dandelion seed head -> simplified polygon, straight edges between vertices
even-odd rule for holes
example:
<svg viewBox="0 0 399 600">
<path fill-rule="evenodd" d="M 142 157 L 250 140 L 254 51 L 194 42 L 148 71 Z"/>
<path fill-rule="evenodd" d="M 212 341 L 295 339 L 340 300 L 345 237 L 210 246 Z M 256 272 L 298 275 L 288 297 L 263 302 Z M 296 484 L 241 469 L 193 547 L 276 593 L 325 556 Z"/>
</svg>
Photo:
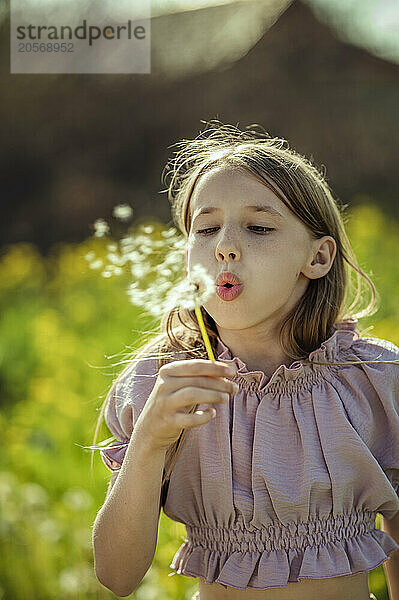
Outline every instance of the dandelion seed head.
<svg viewBox="0 0 399 600">
<path fill-rule="evenodd" d="M 126 204 L 121 204 L 114 206 L 112 215 L 118 219 L 122 221 L 124 221 L 128 220 L 132 217 L 133 211 L 132 207 L 130 205 Z"/>
<path fill-rule="evenodd" d="M 101 274 L 105 278 L 121 274 L 125 265 L 130 272 L 131 282 L 126 291 L 131 303 L 142 308 L 146 312 L 156 317 L 162 316 L 166 311 L 182 306 L 192 309 L 202 304 L 214 290 L 213 281 L 199 265 L 194 267 L 189 277 L 180 282 L 180 278 L 185 271 L 185 259 L 186 241 L 182 235 L 176 228 L 171 227 L 156 234 L 154 225 L 144 225 L 137 228 L 134 235 L 130 234 L 126 235 L 116 244 L 110 243 L 106 245 L 108 251 Z M 100 218 L 97 222 L 96 231 L 98 235 L 107 231 L 107 224 Z M 98 268 L 104 264 L 101 260 L 92 262 L 91 268 Z"/>
<path fill-rule="evenodd" d="M 215 284 L 213 279 L 202 265 L 197 264 L 193 266 L 188 275 L 188 288 L 184 301 L 190 304 L 194 303 L 194 306 L 199 306 L 206 302 L 215 291 Z"/>
</svg>

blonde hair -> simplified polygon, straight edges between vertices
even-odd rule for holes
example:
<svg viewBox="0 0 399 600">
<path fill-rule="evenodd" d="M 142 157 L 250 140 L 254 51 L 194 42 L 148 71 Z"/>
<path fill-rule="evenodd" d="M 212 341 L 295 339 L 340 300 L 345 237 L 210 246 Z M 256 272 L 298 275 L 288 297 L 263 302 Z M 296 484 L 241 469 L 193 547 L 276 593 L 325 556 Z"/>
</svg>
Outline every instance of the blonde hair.
<svg viewBox="0 0 399 600">
<path fill-rule="evenodd" d="M 296 305 L 284 319 L 280 328 L 280 343 L 285 354 L 292 359 L 307 362 L 309 353 L 320 347 L 321 343 L 332 334 L 334 324 L 356 320 L 376 313 L 376 288 L 367 274 L 360 268 L 345 231 L 347 205 L 342 205 L 334 198 L 323 174 L 306 158 L 290 148 L 286 140 L 270 136 L 260 125 L 250 125 L 243 131 L 236 126 L 224 124 L 217 120 L 201 121 L 207 125 L 194 139 L 176 142 L 178 149 L 162 171 L 162 181 L 166 186 L 175 224 L 187 239 L 190 229 L 190 200 L 196 184 L 201 176 L 216 168 L 235 169 L 254 176 L 277 196 L 307 227 L 314 239 L 329 235 L 336 241 L 336 255 L 329 271 L 324 277 L 309 280 L 308 287 Z M 180 352 L 184 353 L 186 358 L 208 358 L 194 311 L 176 306 L 161 318 L 159 335 L 141 349 L 140 356 L 146 355 L 156 344 L 159 368 Z M 177 441 L 167 449 L 162 485 L 167 483 L 186 433 L 185 428 Z M 216 356 L 218 334 L 215 322 L 205 309 L 200 307 L 213 350 Z M 102 407 L 97 424 L 94 442 L 107 404 L 119 379 L 130 365 L 132 360 L 114 382 Z M 371 289 L 371 299 L 367 306 L 355 312 L 358 303 L 363 302 L 362 281 Z M 312 364 L 339 365 L 381 362 L 399 364 L 395 361 L 375 361 L 336 362 L 338 363 L 312 361 Z M 356 295 L 351 305 L 347 306 L 353 291 L 352 273 L 356 273 Z M 189 411 L 196 412 L 198 404 Z"/>
</svg>

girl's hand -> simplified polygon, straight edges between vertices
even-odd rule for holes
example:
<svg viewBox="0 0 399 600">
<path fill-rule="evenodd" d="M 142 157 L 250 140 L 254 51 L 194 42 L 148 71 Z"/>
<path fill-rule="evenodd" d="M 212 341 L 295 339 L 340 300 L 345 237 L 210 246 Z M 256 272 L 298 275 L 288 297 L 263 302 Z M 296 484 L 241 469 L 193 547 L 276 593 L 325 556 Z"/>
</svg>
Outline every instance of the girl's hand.
<svg viewBox="0 0 399 600">
<path fill-rule="evenodd" d="M 154 448 L 165 449 L 179 438 L 183 428 L 190 428 L 200 426 L 210 421 L 216 413 L 216 409 L 211 407 L 204 410 L 188 414 L 190 408 L 197 404 L 208 404 L 225 403 L 229 402 L 229 394 L 235 394 L 239 389 L 237 384 L 227 379 L 234 376 L 236 370 L 219 361 L 214 362 L 203 359 L 174 361 L 162 366 L 159 370 L 155 385 L 135 425 L 140 427 L 141 433 Z"/>
</svg>

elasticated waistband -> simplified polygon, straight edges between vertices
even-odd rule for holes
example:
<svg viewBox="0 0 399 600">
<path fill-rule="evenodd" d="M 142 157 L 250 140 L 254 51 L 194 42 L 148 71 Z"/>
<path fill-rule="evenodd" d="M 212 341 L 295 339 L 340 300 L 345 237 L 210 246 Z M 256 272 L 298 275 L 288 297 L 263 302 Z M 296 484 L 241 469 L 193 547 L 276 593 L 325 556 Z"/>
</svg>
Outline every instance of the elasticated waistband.
<svg viewBox="0 0 399 600">
<path fill-rule="evenodd" d="M 279 523 L 273 523 L 262 529 L 248 529 L 238 522 L 235 526 L 228 528 L 222 527 L 214 528 L 206 526 L 197 526 L 186 524 L 187 536 L 188 541 L 194 546 L 201 546 L 207 549 L 231 553 L 235 551 L 246 552 L 298 549 L 302 550 L 310 546 L 318 546 L 328 543 L 352 538 L 375 529 L 375 521 L 376 513 L 365 509 L 347 514 L 333 515 L 326 518 L 318 518 L 310 519 L 306 522 L 292 522 L 286 525 Z"/>
</svg>

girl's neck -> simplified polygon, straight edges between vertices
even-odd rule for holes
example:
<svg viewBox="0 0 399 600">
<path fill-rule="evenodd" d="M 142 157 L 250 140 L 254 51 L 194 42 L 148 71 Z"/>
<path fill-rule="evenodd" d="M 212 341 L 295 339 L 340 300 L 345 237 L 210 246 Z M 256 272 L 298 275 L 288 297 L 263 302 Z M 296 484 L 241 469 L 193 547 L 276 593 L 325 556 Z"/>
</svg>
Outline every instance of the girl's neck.
<svg viewBox="0 0 399 600">
<path fill-rule="evenodd" d="M 249 371 L 261 371 L 267 376 L 271 376 L 279 366 L 283 364 L 289 367 L 294 361 L 284 353 L 280 346 L 277 336 L 261 334 L 257 335 L 253 333 L 230 330 L 225 330 L 218 328 L 220 340 L 229 348 L 232 357 L 239 357 L 244 363 Z"/>
</svg>

